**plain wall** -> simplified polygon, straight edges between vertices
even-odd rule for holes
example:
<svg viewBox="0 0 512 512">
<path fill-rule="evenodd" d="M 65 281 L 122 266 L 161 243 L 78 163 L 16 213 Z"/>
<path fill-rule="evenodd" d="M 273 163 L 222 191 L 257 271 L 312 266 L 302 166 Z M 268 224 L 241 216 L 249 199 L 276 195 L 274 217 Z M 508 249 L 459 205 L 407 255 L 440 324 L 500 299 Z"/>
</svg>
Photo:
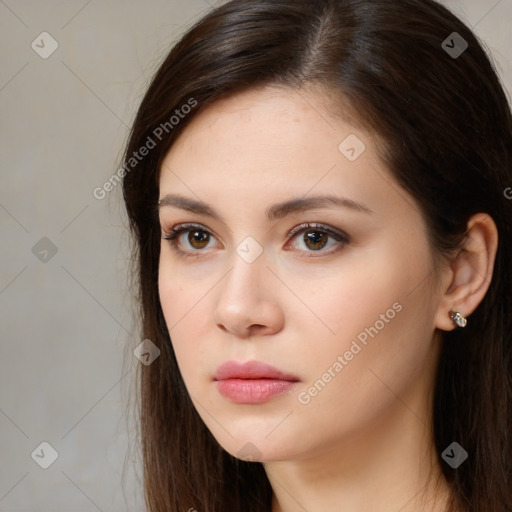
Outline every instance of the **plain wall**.
<svg viewBox="0 0 512 512">
<path fill-rule="evenodd" d="M 132 337 L 132 311 L 127 280 L 129 246 L 119 184 L 101 200 L 93 194 L 116 170 L 129 127 L 150 78 L 174 41 L 196 20 L 214 5 L 203 0 L 132 0 L 14 1 L 0 1 L 0 32 L 2 63 L 0 70 L 1 150 L 0 221 L 1 239 L 0 268 L 0 453 L 0 511 L 105 512 L 142 510 L 142 494 L 132 430 L 125 413 L 137 360 L 125 361 L 126 349 L 141 341 Z M 482 37 L 493 56 L 506 88 L 512 92 L 512 1 L 462 0 L 444 2 Z M 30 456 L 36 448 L 41 460 L 52 455 L 46 447 L 37 448 L 46 440 L 59 455 L 49 468 L 43 470 Z M 50 50 L 52 42 L 44 31 L 57 41 L 59 47 L 46 59 L 30 46 L 34 40 L 40 54 Z M 121 477 L 126 460 L 124 490 Z"/>
</svg>

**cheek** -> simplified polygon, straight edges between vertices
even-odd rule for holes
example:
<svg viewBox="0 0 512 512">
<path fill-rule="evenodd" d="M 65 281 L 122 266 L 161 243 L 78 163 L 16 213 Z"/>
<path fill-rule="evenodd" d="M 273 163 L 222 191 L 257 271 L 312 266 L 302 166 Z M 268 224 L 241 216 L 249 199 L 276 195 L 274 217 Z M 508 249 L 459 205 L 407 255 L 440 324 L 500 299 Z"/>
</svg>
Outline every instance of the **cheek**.
<svg viewBox="0 0 512 512">
<path fill-rule="evenodd" d="M 314 292 L 306 294 L 312 282 L 295 282 L 297 295 L 305 298 L 310 311 L 303 309 L 294 313 L 291 322 L 301 326 L 302 335 L 300 366 L 313 382 L 336 363 L 338 356 L 345 356 L 346 364 L 336 375 L 346 375 L 333 380 L 348 380 L 343 385 L 347 390 L 359 386 L 367 387 L 370 376 L 367 368 L 375 368 L 383 371 L 383 377 L 391 382 L 397 377 L 397 371 L 403 375 L 403 365 L 416 366 L 425 356 L 432 333 L 430 322 L 434 309 L 427 277 L 431 269 L 427 253 L 420 251 L 414 254 L 401 253 L 395 247 L 404 247 L 398 244 L 391 244 L 373 251 L 358 251 L 357 257 L 344 259 L 342 268 L 320 281 Z M 422 247 L 420 240 L 417 246 Z"/>
<path fill-rule="evenodd" d="M 402 254 L 392 249 L 379 252 L 379 257 L 362 258 L 358 263 L 350 266 L 350 272 L 340 272 L 338 277 L 325 284 L 321 293 L 315 294 L 310 303 L 311 307 L 334 332 L 329 332 L 324 328 L 325 335 L 321 339 L 321 344 L 302 341 L 303 359 L 301 363 L 311 388 L 304 387 L 303 403 L 310 400 L 306 408 L 331 415 L 336 428 L 343 422 L 358 422 L 377 414 L 396 401 L 396 395 L 404 397 L 410 387 L 424 376 L 428 365 L 433 331 L 431 321 L 435 309 L 428 277 L 430 270 L 428 253 Z M 339 407 L 351 411 L 351 419 L 339 414 Z M 314 335 L 315 325 L 312 321 L 309 328 L 310 337 Z"/>
<path fill-rule="evenodd" d="M 212 318 L 211 291 L 218 279 L 210 272 L 194 272 L 172 263 L 165 255 L 161 255 L 159 269 L 158 288 L 160 301 L 165 321 L 179 368 L 187 389 L 192 390 L 195 381 L 204 376 L 211 377 L 207 372 L 209 359 L 207 350 L 212 341 Z"/>
<path fill-rule="evenodd" d="M 303 304 L 288 307 L 287 314 L 295 315 L 294 321 L 300 324 L 307 324 L 309 331 L 316 330 L 318 336 L 335 346 L 342 340 L 349 340 L 355 337 L 366 328 L 372 326 L 377 322 L 381 323 L 380 317 L 388 311 L 390 317 L 394 317 L 393 303 L 402 303 L 410 290 L 409 283 L 412 280 L 402 256 L 397 258 L 393 252 L 382 250 L 377 251 L 373 250 L 359 251 L 353 255 L 340 258 L 340 262 L 329 272 L 314 279 L 310 276 L 302 277 L 300 273 L 290 271 L 284 280 L 292 283 L 294 292 Z M 417 273 L 423 275 L 419 263 Z"/>
<path fill-rule="evenodd" d="M 200 311 L 204 307 L 203 300 L 214 283 L 213 276 L 195 272 L 189 268 L 176 264 L 170 256 L 162 252 L 160 258 L 159 266 L 158 287 L 160 301 L 168 329 L 171 336 L 184 325 L 190 324 L 192 319 L 204 318 L 204 314 Z"/>
</svg>

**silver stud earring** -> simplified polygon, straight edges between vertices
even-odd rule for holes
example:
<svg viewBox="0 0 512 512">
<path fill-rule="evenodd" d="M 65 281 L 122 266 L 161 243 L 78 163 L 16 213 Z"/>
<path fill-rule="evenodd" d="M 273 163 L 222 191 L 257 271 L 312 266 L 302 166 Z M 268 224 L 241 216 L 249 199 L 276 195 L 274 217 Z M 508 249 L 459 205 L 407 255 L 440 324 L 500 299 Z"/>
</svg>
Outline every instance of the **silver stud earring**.
<svg viewBox="0 0 512 512">
<path fill-rule="evenodd" d="M 450 311 L 449 315 L 454 323 L 458 326 L 462 328 L 466 326 L 467 322 L 467 319 L 458 312 Z"/>
</svg>

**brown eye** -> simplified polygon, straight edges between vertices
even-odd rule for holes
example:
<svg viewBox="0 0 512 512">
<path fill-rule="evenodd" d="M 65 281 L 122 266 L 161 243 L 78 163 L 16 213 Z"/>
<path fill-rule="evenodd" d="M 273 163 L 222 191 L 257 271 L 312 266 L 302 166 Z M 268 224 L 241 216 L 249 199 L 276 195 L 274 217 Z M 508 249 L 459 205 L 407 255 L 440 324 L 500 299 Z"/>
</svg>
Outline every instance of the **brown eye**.
<svg viewBox="0 0 512 512">
<path fill-rule="evenodd" d="M 294 228 L 289 234 L 292 239 L 296 239 L 293 245 L 301 252 L 303 256 L 310 257 L 317 257 L 332 254 L 350 243 L 350 239 L 346 232 L 335 230 L 326 225 L 314 223 L 304 223 Z"/>
<path fill-rule="evenodd" d="M 169 242 L 171 246 L 178 254 L 186 256 L 192 256 L 199 257 L 204 251 L 210 243 L 215 237 L 205 228 L 199 225 L 187 224 L 181 224 L 176 226 L 172 227 L 167 230 L 163 229 L 162 237 Z"/>
<path fill-rule="evenodd" d="M 309 231 L 304 233 L 303 239 L 307 247 L 312 250 L 319 250 L 323 248 L 327 243 L 329 236 L 327 233 L 319 231 Z"/>
<path fill-rule="evenodd" d="M 193 248 L 197 249 L 201 249 L 205 247 L 208 243 L 210 239 L 210 234 L 200 230 L 193 230 L 189 232 L 188 237 L 188 241 Z"/>
</svg>

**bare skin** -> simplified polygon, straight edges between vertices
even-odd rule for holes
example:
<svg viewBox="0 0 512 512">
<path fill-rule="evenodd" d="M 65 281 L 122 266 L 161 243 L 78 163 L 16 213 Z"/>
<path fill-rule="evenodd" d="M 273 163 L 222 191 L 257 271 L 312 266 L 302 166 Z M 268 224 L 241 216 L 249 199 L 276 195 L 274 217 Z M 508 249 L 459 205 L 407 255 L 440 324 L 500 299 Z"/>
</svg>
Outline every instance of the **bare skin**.
<svg viewBox="0 0 512 512">
<path fill-rule="evenodd" d="M 262 461 L 274 492 L 272 512 L 318 511 L 398 512 L 445 511 L 448 486 L 442 477 L 437 488 L 433 484 L 441 471 L 436 450 L 432 448 L 431 410 L 432 390 L 443 332 L 456 328 L 448 315 L 451 308 L 468 317 L 488 291 L 497 244 L 497 230 L 490 216 L 478 214 L 470 219 L 467 246 L 451 261 L 435 266 L 428 243 L 425 222 L 414 200 L 396 182 L 379 157 L 377 142 L 368 132 L 330 114 L 324 98 L 313 92 L 265 88 L 234 95 L 205 109 L 185 129 L 164 160 L 160 180 L 160 221 L 164 236 L 177 224 L 192 223 L 196 226 L 175 238 L 179 253 L 169 240 L 162 240 L 159 279 L 160 300 L 184 382 L 200 416 L 221 446 L 232 455 Z M 290 389 L 261 403 L 236 403 L 219 393 L 214 376 L 219 365 L 226 361 L 262 361 L 298 378 Z M 269 220 L 264 212 L 272 205 L 292 199 L 328 195 L 342 197 L 361 206 L 328 204 Z M 169 197 L 176 194 L 209 204 L 221 218 L 182 209 Z M 305 223 L 318 224 L 292 236 L 290 230 Z M 355 135 L 346 146 L 338 147 L 349 135 Z M 340 236 L 322 232 L 328 227 Z"/>
</svg>

